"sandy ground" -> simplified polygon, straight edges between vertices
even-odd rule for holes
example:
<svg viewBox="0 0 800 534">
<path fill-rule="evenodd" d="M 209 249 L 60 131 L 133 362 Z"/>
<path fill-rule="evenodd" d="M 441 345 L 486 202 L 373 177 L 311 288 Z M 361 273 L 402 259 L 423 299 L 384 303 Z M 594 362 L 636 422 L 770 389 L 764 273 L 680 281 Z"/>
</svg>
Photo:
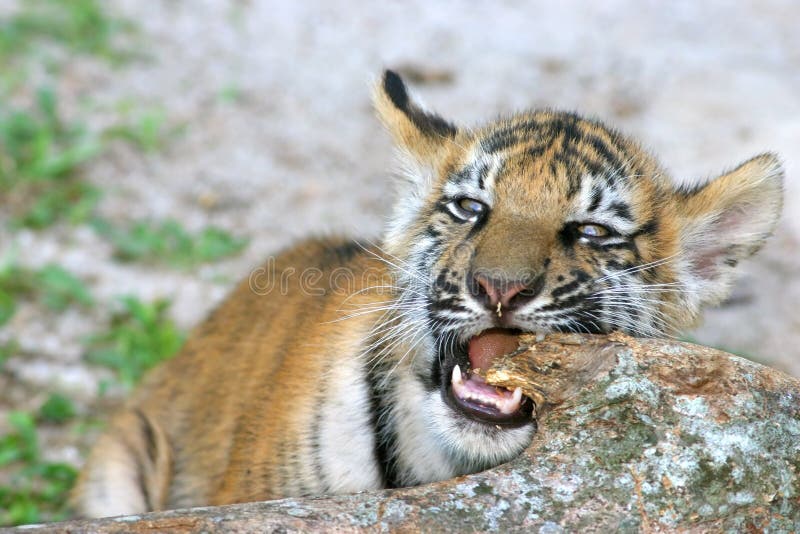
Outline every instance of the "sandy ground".
<svg viewBox="0 0 800 534">
<path fill-rule="evenodd" d="M 745 354 L 800 376 L 800 218 L 800 4 L 794 1 L 706 2 L 503 2 L 409 1 L 377 4 L 352 0 L 308 2 L 193 0 L 112 0 L 107 4 L 141 25 L 145 51 L 153 58 L 118 70 L 86 59 L 70 64 L 59 84 L 68 111 L 76 112 L 88 98 L 98 118 L 122 99 L 165 108 L 171 123 L 185 126 L 184 132 L 158 153 L 145 154 L 120 145 L 87 170 L 91 179 L 108 191 L 100 209 L 114 220 L 175 217 L 194 230 L 211 223 L 252 239 L 249 248 L 239 257 L 189 272 L 112 262 L 109 247 L 87 228 L 58 227 L 41 233 L 0 231 L 0 253 L 16 246 L 29 266 L 55 261 L 88 280 L 100 302 L 125 293 L 174 299 L 173 313 L 183 327 L 193 326 L 225 294 L 229 286 L 272 252 L 302 235 L 330 232 L 376 237 L 392 204 L 392 149 L 370 109 L 369 85 L 385 65 L 414 72 L 416 90 L 430 107 L 465 125 L 520 108 L 546 106 L 574 109 L 603 119 L 645 142 L 681 181 L 712 176 L 765 149 L 780 152 L 787 170 L 785 214 L 775 237 L 759 257 L 745 266 L 746 273 L 729 304 L 708 312 L 703 326 L 691 334 L 697 341 Z M 89 402 L 103 373 L 81 362 L 81 339 L 104 322 L 103 311 L 42 317 L 40 310 L 24 307 L 0 335 L 19 338 L 26 354 L 8 361 L 2 384 L 7 402 L 19 406 L 36 405 L 48 390 L 59 389 Z M 74 449 L 61 455 L 77 459 Z"/>
</svg>

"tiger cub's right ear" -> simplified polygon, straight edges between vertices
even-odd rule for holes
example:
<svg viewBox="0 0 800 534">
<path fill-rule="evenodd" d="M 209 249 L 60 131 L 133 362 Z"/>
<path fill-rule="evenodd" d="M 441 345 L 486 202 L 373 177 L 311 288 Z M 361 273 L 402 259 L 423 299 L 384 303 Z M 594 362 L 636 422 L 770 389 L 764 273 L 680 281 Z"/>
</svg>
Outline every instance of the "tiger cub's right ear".
<svg viewBox="0 0 800 534">
<path fill-rule="evenodd" d="M 438 115 L 426 111 L 409 97 L 405 84 L 399 75 L 390 70 L 386 70 L 374 90 L 373 99 L 378 116 L 394 138 L 396 144 L 416 159 L 425 161 L 435 157 L 444 145 L 458 133 L 455 126 Z"/>
</svg>

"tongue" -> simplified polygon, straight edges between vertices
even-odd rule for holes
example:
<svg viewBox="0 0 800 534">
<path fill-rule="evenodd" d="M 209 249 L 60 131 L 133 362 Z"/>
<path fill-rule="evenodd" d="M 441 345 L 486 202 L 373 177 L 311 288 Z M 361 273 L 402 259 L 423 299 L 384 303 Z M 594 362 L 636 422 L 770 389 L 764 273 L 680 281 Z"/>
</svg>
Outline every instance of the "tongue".
<svg viewBox="0 0 800 534">
<path fill-rule="evenodd" d="M 518 348 L 519 340 L 519 336 L 503 329 L 490 329 L 472 338 L 469 343 L 468 353 L 471 366 L 474 369 L 488 370 L 492 362 L 495 358 L 512 352 Z"/>
</svg>

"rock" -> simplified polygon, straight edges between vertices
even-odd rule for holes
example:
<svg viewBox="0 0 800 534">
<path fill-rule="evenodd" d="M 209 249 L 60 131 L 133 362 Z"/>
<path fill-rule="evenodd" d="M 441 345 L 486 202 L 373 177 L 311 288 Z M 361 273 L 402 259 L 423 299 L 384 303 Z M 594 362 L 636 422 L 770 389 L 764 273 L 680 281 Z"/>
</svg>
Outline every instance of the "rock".
<svg viewBox="0 0 800 534">
<path fill-rule="evenodd" d="M 488 371 L 487 378 L 521 384 L 538 402 L 539 430 L 528 450 L 516 460 L 486 472 L 420 487 L 329 497 L 294 499 L 157 513 L 134 517 L 70 522 L 40 527 L 63 532 L 235 531 L 353 529 L 454 532 L 494 530 L 555 533 L 565 531 L 601 532 L 618 531 L 800 531 L 800 381 L 783 373 L 713 349 L 678 342 L 634 339 L 623 336 L 550 336 L 540 343 L 527 339 L 526 348 Z"/>
</svg>

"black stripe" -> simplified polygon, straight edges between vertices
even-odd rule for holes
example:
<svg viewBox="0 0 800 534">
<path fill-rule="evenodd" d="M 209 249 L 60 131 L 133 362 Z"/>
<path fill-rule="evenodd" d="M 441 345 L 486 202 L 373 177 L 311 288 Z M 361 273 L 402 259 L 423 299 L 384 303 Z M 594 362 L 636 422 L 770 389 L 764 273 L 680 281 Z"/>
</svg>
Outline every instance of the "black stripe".
<svg viewBox="0 0 800 534">
<path fill-rule="evenodd" d="M 569 293 L 575 290 L 581 286 L 581 282 L 576 279 L 568 283 L 555 288 L 551 293 L 552 298 L 557 298 L 561 296 Z"/>
<path fill-rule="evenodd" d="M 467 241 L 468 240 L 474 237 L 487 223 L 492 213 L 489 209 L 483 216 L 478 218 L 470 229 L 466 237 Z"/>
<path fill-rule="evenodd" d="M 428 225 L 425 230 L 425 234 L 430 238 L 436 240 L 440 237 L 441 237 L 441 232 L 435 229 L 432 225 Z"/>
<path fill-rule="evenodd" d="M 355 240 L 353 240 L 328 248 L 327 252 L 333 255 L 341 262 L 345 262 L 351 260 L 356 256 L 364 253 L 364 248 L 368 248 L 365 244 Z"/>
<path fill-rule="evenodd" d="M 584 133 L 580 128 L 578 116 L 573 115 L 567 115 L 554 120 L 552 126 L 554 130 L 563 134 L 564 138 L 563 144 L 579 144 L 583 138 Z"/>
<path fill-rule="evenodd" d="M 623 170 L 623 164 L 618 155 L 614 153 L 612 147 L 600 138 L 594 135 L 586 135 L 586 142 L 590 144 L 600 158 L 606 162 L 608 167 L 613 170 L 612 174 Z"/>
<path fill-rule="evenodd" d="M 591 278 L 589 274 L 584 271 L 580 269 L 570 269 L 570 274 L 575 277 L 576 280 L 580 282 L 587 282 Z"/>
<path fill-rule="evenodd" d="M 439 311 L 467 312 L 469 311 L 464 305 L 460 303 L 460 298 L 456 297 L 450 297 L 445 299 L 429 302 L 427 305 L 428 312 L 433 313 Z"/>
<path fill-rule="evenodd" d="M 659 224 L 656 219 L 652 219 L 644 224 L 635 231 L 630 237 L 637 237 L 641 235 L 645 235 L 652 234 L 657 232 L 659 228 Z"/>
<path fill-rule="evenodd" d="M 628 205 L 624 203 L 620 202 L 613 202 L 608 208 L 617 216 L 625 219 L 629 221 L 634 221 Z"/>
<path fill-rule="evenodd" d="M 588 156 L 590 155 L 573 144 L 562 146 L 564 147 L 554 156 L 567 167 L 576 170 L 585 170 L 592 174 L 601 175 L 606 166 L 606 164 Z M 575 175 L 577 180 L 577 173 L 569 173 Z"/>
<path fill-rule="evenodd" d="M 554 157 L 553 159 L 550 160 L 549 165 L 550 172 L 552 176 L 557 177 L 558 175 L 558 164 Z"/>
<path fill-rule="evenodd" d="M 365 254 L 365 249 L 372 249 L 365 244 L 355 240 L 338 243 L 322 242 L 323 252 L 316 265 L 319 269 L 324 270 L 344 265 L 355 257 L 361 255 Z"/>
<path fill-rule="evenodd" d="M 542 307 L 539 311 L 551 311 L 563 309 L 568 309 L 581 304 L 585 303 L 586 297 L 585 293 L 578 293 L 559 301 L 555 301 Z"/>
<path fill-rule="evenodd" d="M 627 240 L 619 242 L 605 243 L 601 241 L 596 242 L 590 239 L 586 241 L 586 245 L 595 250 L 629 250 L 635 253 L 636 249 L 635 242 Z"/>
<path fill-rule="evenodd" d="M 545 152 L 550 145 L 550 143 L 545 144 L 541 144 L 533 146 L 527 149 L 527 154 L 533 159 L 537 159 L 541 157 Z"/>
<path fill-rule="evenodd" d="M 324 492 L 329 491 L 325 477 L 325 472 L 323 468 L 321 454 L 321 429 L 323 413 L 322 409 L 317 409 L 312 420 L 311 431 L 311 438 L 310 442 L 312 457 L 316 475 Z M 317 385 L 317 392 L 315 396 L 315 405 L 319 407 L 324 405 L 327 393 L 326 387 L 327 382 L 320 381 Z M 332 356 L 328 356 L 328 362 L 325 366 L 322 376 L 327 376 L 331 369 L 332 364 L 335 360 Z"/>
<path fill-rule="evenodd" d="M 147 455 L 151 463 L 155 464 L 157 459 L 157 445 L 153 428 L 149 420 L 141 410 L 135 408 L 134 412 L 140 420 L 140 428 L 145 441 Z"/>
<path fill-rule="evenodd" d="M 491 154 L 502 151 L 519 142 L 520 137 L 514 129 L 507 128 L 494 133 L 488 138 L 481 141 L 481 147 L 484 152 Z"/>
<path fill-rule="evenodd" d="M 440 293 L 444 293 L 452 295 L 458 294 L 460 290 L 459 286 L 450 281 L 447 276 L 447 272 L 443 271 L 442 270 L 436 278 L 434 285 L 435 290 Z"/>
<path fill-rule="evenodd" d="M 601 309 L 597 306 L 593 306 L 592 308 L 579 311 L 575 316 L 571 317 L 569 325 L 565 327 L 556 326 L 557 329 L 562 331 L 569 332 L 575 331 L 592 334 L 600 334 L 607 333 L 597 323 L 598 319 L 596 317 L 592 317 L 592 312 Z M 576 318 L 577 320 L 577 324 L 575 324 Z"/>
<path fill-rule="evenodd" d="M 599 206 L 602 201 L 603 197 L 603 189 L 596 184 L 593 185 L 591 196 L 591 202 L 588 208 L 588 211 L 591 212 L 595 211 Z"/>
<path fill-rule="evenodd" d="M 576 173 L 570 173 L 567 177 L 569 181 L 568 188 L 566 193 L 568 199 L 572 199 L 580 190 L 581 180 L 580 180 L 582 173 Z"/>
<path fill-rule="evenodd" d="M 578 236 L 575 223 L 568 223 L 560 230 L 557 237 L 563 248 L 567 251 L 572 251 L 573 248 L 578 239 Z"/>
<path fill-rule="evenodd" d="M 384 348 L 380 345 L 368 352 L 364 360 L 364 369 L 369 393 L 370 419 L 374 441 L 374 456 L 381 476 L 382 488 L 394 488 L 401 487 L 397 470 L 397 463 L 395 446 L 397 437 L 393 422 L 391 418 L 387 388 L 381 389 L 381 383 L 385 381 L 385 371 L 382 363 L 387 358 L 377 355 Z"/>
<path fill-rule="evenodd" d="M 525 122 L 504 126 L 491 133 L 481 141 L 481 148 L 486 152 L 490 154 L 502 151 L 520 142 L 525 138 L 549 134 L 548 125 L 552 128 L 553 119 L 539 117 L 537 118 L 531 118 Z M 552 134 L 547 144 L 552 143 Z"/>
<path fill-rule="evenodd" d="M 636 265 L 630 262 L 621 263 L 615 259 L 611 259 L 606 262 L 605 266 L 606 268 L 620 271 L 633 269 Z"/>
<path fill-rule="evenodd" d="M 466 182 L 470 181 L 472 176 L 472 168 L 468 167 L 449 175 L 448 180 L 452 183 L 456 185 L 461 185 Z"/>
<path fill-rule="evenodd" d="M 481 190 L 485 190 L 485 179 L 487 178 L 490 168 L 488 164 L 484 162 L 476 169 L 476 173 L 479 179 L 478 182 L 478 186 Z"/>
</svg>

